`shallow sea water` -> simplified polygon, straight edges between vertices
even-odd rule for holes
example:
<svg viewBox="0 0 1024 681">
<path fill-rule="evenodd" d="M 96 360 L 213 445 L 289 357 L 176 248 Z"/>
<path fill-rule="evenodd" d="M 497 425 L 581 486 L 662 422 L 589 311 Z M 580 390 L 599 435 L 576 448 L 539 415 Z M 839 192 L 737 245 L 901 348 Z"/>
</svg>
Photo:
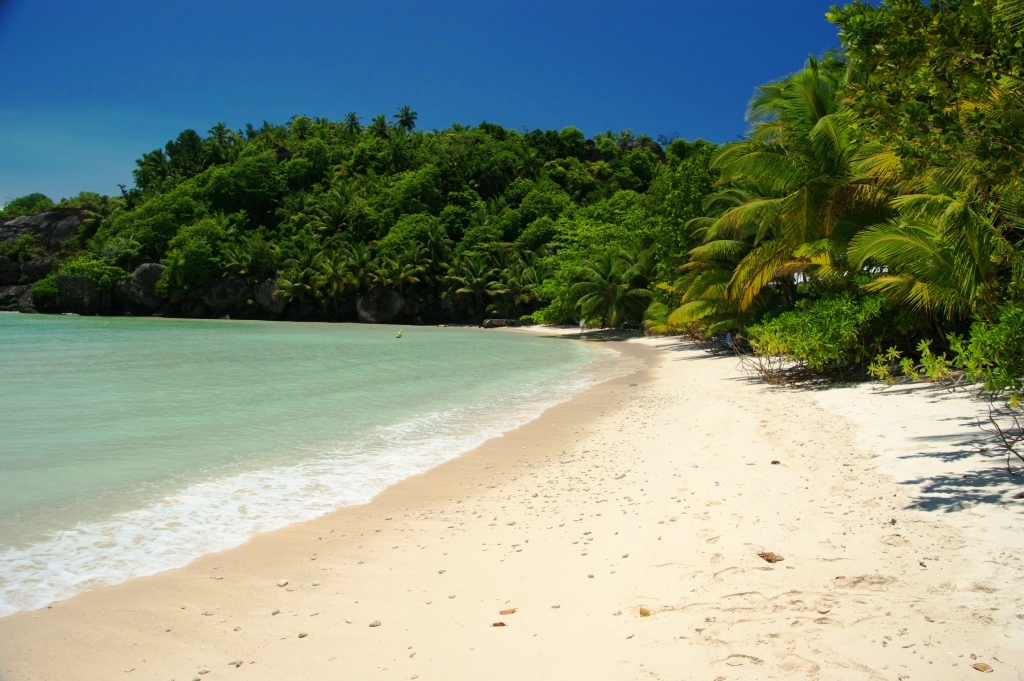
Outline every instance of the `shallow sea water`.
<svg viewBox="0 0 1024 681">
<path fill-rule="evenodd" d="M 84 590 L 185 565 L 200 555 L 240 545 L 255 534 L 317 517 L 345 505 L 365 503 L 389 484 L 423 471 L 522 424 L 588 386 L 625 371 L 613 350 L 561 339 L 468 328 L 408 327 L 399 340 L 393 326 L 17 315 L 0 313 L 0 615 L 41 607 Z"/>
</svg>

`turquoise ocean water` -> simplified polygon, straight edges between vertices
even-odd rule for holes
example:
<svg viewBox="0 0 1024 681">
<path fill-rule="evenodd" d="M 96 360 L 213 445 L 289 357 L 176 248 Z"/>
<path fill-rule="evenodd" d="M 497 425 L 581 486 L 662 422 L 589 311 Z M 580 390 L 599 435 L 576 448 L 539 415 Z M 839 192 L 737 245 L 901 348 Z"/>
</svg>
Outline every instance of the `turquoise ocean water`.
<svg viewBox="0 0 1024 681">
<path fill-rule="evenodd" d="M 239 545 L 255 534 L 321 515 L 342 506 L 366 502 L 390 483 L 423 471 L 538 416 L 544 409 L 621 370 L 611 351 L 565 340 L 479 329 L 411 327 L 397 340 L 395 327 L 355 325 L 17 315 L 0 313 L 0 608 L 0 616 L 43 606 L 87 589 L 182 566 L 201 555 Z"/>
</svg>

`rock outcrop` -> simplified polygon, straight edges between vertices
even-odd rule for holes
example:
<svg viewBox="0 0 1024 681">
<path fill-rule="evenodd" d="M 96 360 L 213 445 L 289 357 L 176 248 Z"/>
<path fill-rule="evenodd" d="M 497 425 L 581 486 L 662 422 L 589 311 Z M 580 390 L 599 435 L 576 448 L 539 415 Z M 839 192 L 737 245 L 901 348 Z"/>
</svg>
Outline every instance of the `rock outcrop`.
<svg viewBox="0 0 1024 681">
<path fill-rule="evenodd" d="M 38 244 L 43 247 L 50 253 L 56 252 L 69 238 L 75 234 L 82 221 L 83 211 L 77 208 L 55 208 L 35 215 L 21 216 L 3 222 L 0 226 L 0 240 L 9 242 L 13 242 L 23 235 L 32 235 Z"/>
<path fill-rule="evenodd" d="M 160 309 L 166 301 L 157 292 L 156 285 L 166 266 L 155 263 L 145 263 L 138 266 L 129 278 L 117 284 L 115 288 L 115 300 L 133 312 L 151 313 Z"/>
<path fill-rule="evenodd" d="M 489 328 L 512 327 L 524 325 L 522 321 L 516 319 L 489 318 L 483 320 L 481 324 L 482 328 Z"/>
<path fill-rule="evenodd" d="M 257 304 L 265 313 L 273 315 L 279 315 L 284 311 L 287 301 L 277 294 L 279 284 L 283 277 L 282 271 L 272 271 L 261 277 L 254 290 L 254 299 Z"/>
<path fill-rule="evenodd" d="M 18 261 L 0 255 L 0 286 L 5 286 L 18 284 L 21 276 L 21 263 Z"/>
<path fill-rule="evenodd" d="M 112 295 L 106 291 L 101 291 L 96 282 L 84 275 L 76 275 L 60 274 L 56 276 L 57 294 L 56 307 L 63 312 L 71 312 L 84 315 L 110 313 Z"/>
<path fill-rule="evenodd" d="M 203 303 L 212 311 L 216 313 L 222 313 L 245 308 L 248 300 L 251 296 L 251 291 L 247 282 L 239 276 L 231 276 L 210 282 L 203 296 Z"/>
<path fill-rule="evenodd" d="M 32 294 L 32 285 L 10 285 L 8 286 L 0 286 L 0 311 L 35 312 Z"/>
<path fill-rule="evenodd" d="M 401 294 L 379 285 L 374 285 L 358 298 L 356 305 L 359 321 L 366 323 L 385 324 L 394 321 L 401 313 L 404 307 L 404 300 Z"/>
<path fill-rule="evenodd" d="M 49 257 L 22 262 L 5 257 L 0 256 L 0 286 L 29 283 L 37 281 L 48 275 L 53 269 L 55 262 L 55 258 Z"/>
</svg>

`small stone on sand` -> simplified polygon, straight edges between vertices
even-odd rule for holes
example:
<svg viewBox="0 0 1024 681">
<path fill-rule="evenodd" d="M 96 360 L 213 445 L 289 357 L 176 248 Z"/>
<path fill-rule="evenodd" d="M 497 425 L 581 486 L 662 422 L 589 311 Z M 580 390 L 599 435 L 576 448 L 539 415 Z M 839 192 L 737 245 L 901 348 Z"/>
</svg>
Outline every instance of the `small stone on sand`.
<svg viewBox="0 0 1024 681">
<path fill-rule="evenodd" d="M 375 620 L 368 625 L 370 627 L 377 627 L 381 626 L 381 622 L 379 620 Z"/>
</svg>

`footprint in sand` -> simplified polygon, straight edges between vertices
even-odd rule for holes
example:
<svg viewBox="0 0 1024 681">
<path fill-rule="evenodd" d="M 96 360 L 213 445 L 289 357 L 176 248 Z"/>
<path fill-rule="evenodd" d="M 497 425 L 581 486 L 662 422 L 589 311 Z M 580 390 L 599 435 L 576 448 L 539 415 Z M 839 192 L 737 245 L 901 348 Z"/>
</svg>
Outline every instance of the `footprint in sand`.
<svg viewBox="0 0 1024 681">
<path fill-rule="evenodd" d="M 722 660 L 717 660 L 711 664 L 723 664 L 736 667 L 738 666 L 755 665 L 759 665 L 763 664 L 763 660 L 753 656 L 742 654 L 733 654 Z"/>
<path fill-rule="evenodd" d="M 778 664 L 779 668 L 787 672 L 802 672 L 806 674 L 817 674 L 820 670 L 819 665 L 812 661 L 791 653 L 783 656 L 782 660 Z"/>
<path fill-rule="evenodd" d="M 713 574 L 713 579 L 717 579 L 728 576 L 734 573 L 743 572 L 739 568 L 734 566 L 731 566 L 724 569 Z"/>
</svg>

